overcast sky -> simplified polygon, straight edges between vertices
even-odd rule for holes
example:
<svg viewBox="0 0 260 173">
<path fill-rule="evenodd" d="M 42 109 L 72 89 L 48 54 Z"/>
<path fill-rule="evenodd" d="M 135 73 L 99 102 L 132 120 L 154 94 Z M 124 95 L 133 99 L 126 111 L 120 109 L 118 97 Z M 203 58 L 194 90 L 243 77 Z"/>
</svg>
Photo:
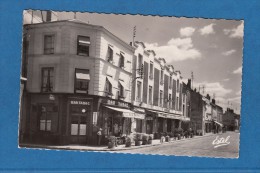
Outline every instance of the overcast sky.
<svg viewBox="0 0 260 173">
<path fill-rule="evenodd" d="M 133 27 L 136 26 L 136 36 L 135 40 L 144 42 L 148 49 L 153 49 L 156 53 L 158 57 L 162 57 L 166 59 L 167 63 L 173 65 L 176 70 L 180 70 L 184 79 L 191 78 L 191 70 L 194 74 L 194 86 L 198 90 L 200 86 L 205 85 L 205 94 L 209 93 L 212 98 L 214 92 L 218 104 L 225 110 L 229 103 L 229 107 L 231 107 L 240 114 L 241 94 L 242 53 L 243 47 L 243 31 L 244 25 L 243 21 L 206 19 L 198 18 L 183 18 L 150 16 L 130 15 L 99 14 L 93 13 L 76 13 L 77 19 L 87 22 L 91 24 L 103 26 L 111 32 L 123 40 L 128 43 L 133 40 Z M 59 19 L 73 19 L 74 13 L 58 13 Z"/>
</svg>

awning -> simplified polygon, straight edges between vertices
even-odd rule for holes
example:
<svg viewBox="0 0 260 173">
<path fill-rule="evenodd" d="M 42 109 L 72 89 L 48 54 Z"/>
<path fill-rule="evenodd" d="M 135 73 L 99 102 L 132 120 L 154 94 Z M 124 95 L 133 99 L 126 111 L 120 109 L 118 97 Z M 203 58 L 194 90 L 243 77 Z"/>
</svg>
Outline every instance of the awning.
<svg viewBox="0 0 260 173">
<path fill-rule="evenodd" d="M 118 84 L 111 78 L 113 77 L 107 76 L 106 77 L 111 84 L 113 88 L 118 88 Z"/>
<path fill-rule="evenodd" d="M 76 73 L 76 77 L 77 79 L 90 80 L 90 75 L 88 74 L 80 73 Z"/>
<path fill-rule="evenodd" d="M 124 81 L 119 80 L 119 82 L 123 87 L 124 89 L 129 91 L 129 89 Z"/>
<path fill-rule="evenodd" d="M 222 127 L 223 127 L 223 124 L 220 123 L 216 121 L 214 121 L 214 122 Z"/>
<path fill-rule="evenodd" d="M 152 112 L 157 114 L 157 116 L 163 118 L 176 119 L 180 119 L 183 117 L 179 116 L 175 116 L 177 115 L 170 113 L 158 112 L 160 111 L 147 110 L 148 112 Z"/>
<path fill-rule="evenodd" d="M 131 118 L 144 119 L 145 117 L 145 115 L 143 114 L 136 113 L 128 109 L 119 108 L 107 106 L 104 107 L 111 109 L 112 110 L 114 110 L 120 112 L 122 112 L 122 116 L 126 118 Z"/>
</svg>

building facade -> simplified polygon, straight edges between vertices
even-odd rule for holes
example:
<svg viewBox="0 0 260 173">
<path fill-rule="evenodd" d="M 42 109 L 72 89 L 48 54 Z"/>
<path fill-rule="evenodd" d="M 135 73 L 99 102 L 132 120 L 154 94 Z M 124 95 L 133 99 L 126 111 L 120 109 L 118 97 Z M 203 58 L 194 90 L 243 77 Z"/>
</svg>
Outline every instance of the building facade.
<svg viewBox="0 0 260 173">
<path fill-rule="evenodd" d="M 127 44 L 104 28 L 100 26 L 89 25 L 77 20 L 49 22 L 27 25 L 24 26 L 24 41 L 27 45 L 24 53 L 23 69 L 26 69 L 26 87 L 24 87 L 24 103 L 20 118 L 20 141 L 35 143 L 60 144 L 67 144 L 71 143 L 80 144 L 91 144 L 95 143 L 97 136 L 97 131 L 102 127 L 102 136 L 105 137 L 112 135 L 128 134 L 131 130 L 131 119 L 134 115 L 131 110 L 131 91 L 132 69 L 132 60 L 134 53 L 133 47 Z"/>
</svg>

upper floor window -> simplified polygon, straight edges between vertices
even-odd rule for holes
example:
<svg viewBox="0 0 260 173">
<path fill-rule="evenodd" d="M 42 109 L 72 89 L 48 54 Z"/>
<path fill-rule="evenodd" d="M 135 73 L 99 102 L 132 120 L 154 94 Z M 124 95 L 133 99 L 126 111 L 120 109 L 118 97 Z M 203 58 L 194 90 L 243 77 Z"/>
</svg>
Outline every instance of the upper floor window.
<svg viewBox="0 0 260 173">
<path fill-rule="evenodd" d="M 45 67 L 47 68 L 42 68 L 42 84 L 41 88 L 42 92 L 53 92 L 53 88 L 54 74 L 54 68 L 50 67 Z"/>
<path fill-rule="evenodd" d="M 162 108 L 163 104 L 163 91 L 161 89 L 160 91 L 159 100 L 160 98 L 159 103 L 161 104 L 159 104 Z"/>
<path fill-rule="evenodd" d="M 172 98 L 170 93 L 169 95 L 169 100 L 168 98 L 169 108 L 171 108 L 172 107 L 171 102 L 172 102 Z"/>
<path fill-rule="evenodd" d="M 107 61 L 112 63 L 113 61 L 113 50 L 111 46 L 108 46 L 108 51 L 107 58 L 108 56 Z"/>
<path fill-rule="evenodd" d="M 125 58 L 123 54 L 121 52 L 120 54 L 119 67 L 122 68 L 124 68 L 125 65 L 124 64 Z"/>
<path fill-rule="evenodd" d="M 153 64 L 154 63 L 150 62 L 150 71 L 149 78 L 152 79 L 153 79 Z"/>
<path fill-rule="evenodd" d="M 54 35 L 45 35 L 44 38 L 44 54 L 54 54 Z"/>
<path fill-rule="evenodd" d="M 141 101 L 141 82 L 139 81 L 137 81 L 137 100 L 136 98 L 137 101 Z"/>
<path fill-rule="evenodd" d="M 78 93 L 88 93 L 89 85 L 90 78 L 89 71 L 88 69 L 76 69 L 75 72 L 75 92 Z"/>
<path fill-rule="evenodd" d="M 171 90 L 172 86 L 172 76 L 170 76 L 169 81 L 170 79 L 169 83 L 169 87 Z"/>
<path fill-rule="evenodd" d="M 77 55 L 88 56 L 89 56 L 90 42 L 90 37 L 84 36 L 78 36 L 77 49 Z"/>
<path fill-rule="evenodd" d="M 108 95 L 112 95 L 112 83 L 108 80 L 108 76 L 106 79 L 105 87 L 105 91 Z"/>
<path fill-rule="evenodd" d="M 141 69 L 143 62 L 143 57 L 140 53 L 138 56 L 138 69 Z"/>
<path fill-rule="evenodd" d="M 179 97 L 177 97 L 176 100 L 176 106 L 175 107 L 178 112 L 179 110 Z"/>
<path fill-rule="evenodd" d="M 164 75 L 164 71 L 162 70 L 161 70 L 160 83 L 163 84 Z"/>
<path fill-rule="evenodd" d="M 177 79 L 177 91 L 178 93 L 180 88 L 179 85 L 179 79 Z"/>
<path fill-rule="evenodd" d="M 118 83 L 118 97 L 123 98 L 124 96 L 124 89 L 123 85 L 119 82 Z"/>
<path fill-rule="evenodd" d="M 149 86 L 149 104 L 152 105 L 152 86 Z"/>
</svg>

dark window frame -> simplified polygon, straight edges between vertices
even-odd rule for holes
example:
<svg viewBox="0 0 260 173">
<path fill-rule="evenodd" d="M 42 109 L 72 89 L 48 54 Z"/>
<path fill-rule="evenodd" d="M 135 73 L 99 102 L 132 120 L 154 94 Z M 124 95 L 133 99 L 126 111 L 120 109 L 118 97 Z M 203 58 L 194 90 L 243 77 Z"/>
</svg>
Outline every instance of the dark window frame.
<svg viewBox="0 0 260 173">
<path fill-rule="evenodd" d="M 41 75 L 41 92 L 49 93 L 53 92 L 54 86 L 54 67 L 43 67 L 41 70 L 42 74 Z M 47 71 L 47 75 L 46 84 L 45 83 L 45 70 Z M 51 70 L 52 72 L 52 77 L 51 74 Z"/>
<path fill-rule="evenodd" d="M 45 55 L 54 54 L 55 37 L 55 35 L 53 34 L 47 34 L 45 35 L 44 36 L 44 53 Z M 47 40 L 50 38 L 51 38 L 51 40 Z"/>
<path fill-rule="evenodd" d="M 90 76 L 90 70 L 88 69 L 82 69 L 76 68 L 75 71 L 74 89 L 75 94 L 76 93 L 79 93 L 86 92 L 87 95 L 89 92 L 89 88 L 90 80 L 86 79 L 77 79 L 76 75 L 77 73 L 78 71 L 78 73 L 81 72 L 85 74 L 89 74 Z M 76 82 L 79 82 L 79 85 L 82 87 L 78 87 L 78 83 Z M 81 86 L 86 86 L 85 88 Z M 86 84 L 83 83 L 85 82 Z M 87 73 L 84 73 L 85 72 Z"/>
<path fill-rule="evenodd" d="M 82 56 L 89 56 L 90 54 L 90 44 L 91 46 L 90 38 L 91 37 L 87 36 L 78 35 L 77 40 L 77 55 Z M 84 41 L 84 39 L 89 40 L 89 44 L 81 45 L 80 46 L 80 41 L 81 37 Z"/>
<path fill-rule="evenodd" d="M 114 54 L 113 50 L 111 46 L 108 46 L 108 56 L 107 61 L 109 62 L 113 62 L 113 54 Z"/>
</svg>

